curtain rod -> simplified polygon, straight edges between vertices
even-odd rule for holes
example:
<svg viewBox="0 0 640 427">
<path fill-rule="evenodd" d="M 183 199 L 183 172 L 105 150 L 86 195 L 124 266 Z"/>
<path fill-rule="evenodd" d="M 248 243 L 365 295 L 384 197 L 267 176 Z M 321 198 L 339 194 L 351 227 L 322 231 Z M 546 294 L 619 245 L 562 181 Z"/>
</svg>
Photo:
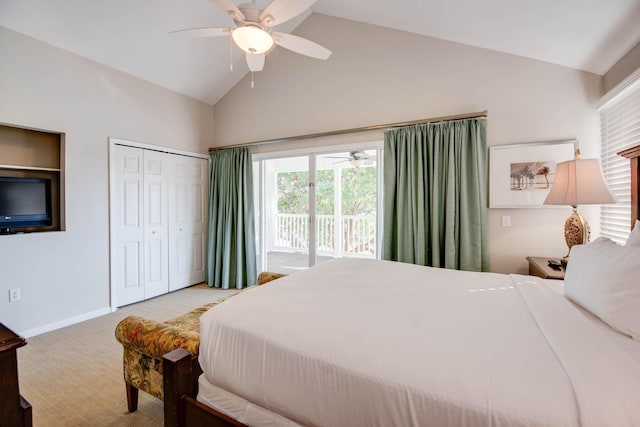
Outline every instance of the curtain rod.
<svg viewBox="0 0 640 427">
<path fill-rule="evenodd" d="M 253 142 L 217 147 L 210 147 L 208 152 L 224 149 L 278 143 L 322 137 L 361 132 L 368 131 L 391 128 L 403 127 L 407 126 L 448 121 L 476 118 L 488 117 L 488 110 L 479 112 L 453 115 L 417 120 L 410 121 L 368 126 L 355 128 L 324 132 L 274 139 L 257 141 Z"/>
</svg>

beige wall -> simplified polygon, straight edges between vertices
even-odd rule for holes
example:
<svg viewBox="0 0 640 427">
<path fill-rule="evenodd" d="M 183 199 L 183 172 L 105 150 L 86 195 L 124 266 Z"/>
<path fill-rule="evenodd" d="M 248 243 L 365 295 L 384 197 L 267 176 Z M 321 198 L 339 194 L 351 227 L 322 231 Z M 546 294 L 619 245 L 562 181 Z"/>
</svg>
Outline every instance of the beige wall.
<svg viewBox="0 0 640 427">
<path fill-rule="evenodd" d="M 267 56 L 265 70 L 255 75 L 255 88 L 251 90 L 248 75 L 215 106 L 215 145 L 224 145 L 392 122 L 488 110 L 488 139 L 490 145 L 579 138 L 584 157 L 597 156 L 599 147 L 599 121 L 594 106 L 600 96 L 601 76 L 534 60 L 317 14 L 312 14 L 294 33 L 322 44 L 334 52 L 327 62 L 310 59 L 278 48 Z M 568 208 L 541 209 L 490 209 L 489 215 L 490 262 L 493 272 L 526 272 L 526 255 L 561 256 L 566 250 L 562 234 L 563 222 L 570 212 Z M 512 215 L 512 228 L 501 228 L 501 215 Z M 597 210 L 589 209 L 588 215 L 595 227 Z"/>
<path fill-rule="evenodd" d="M 5 236 L 0 236 L 0 321 L 17 332 L 31 332 L 103 311 L 109 307 L 108 137 L 115 137 L 189 151 L 204 153 L 213 140 L 213 107 L 151 84 L 4 28 L 0 27 L 0 122 L 24 127 L 65 132 L 66 198 L 66 231 Z M 9 288 L 22 288 L 22 301 L 8 303 Z"/>
<path fill-rule="evenodd" d="M 608 71 L 603 78 L 603 93 L 607 93 L 631 74 L 640 68 L 640 43 L 633 48 Z"/>
</svg>

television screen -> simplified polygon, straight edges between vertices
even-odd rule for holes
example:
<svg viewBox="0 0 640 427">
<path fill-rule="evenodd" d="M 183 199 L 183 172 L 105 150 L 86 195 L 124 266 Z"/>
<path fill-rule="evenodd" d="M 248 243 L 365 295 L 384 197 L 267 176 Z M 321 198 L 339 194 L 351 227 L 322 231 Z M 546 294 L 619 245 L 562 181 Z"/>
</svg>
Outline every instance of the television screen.
<svg viewBox="0 0 640 427">
<path fill-rule="evenodd" d="M 0 177 L 0 227 L 5 228 L 51 225 L 51 183 L 50 179 L 30 178 Z"/>
</svg>

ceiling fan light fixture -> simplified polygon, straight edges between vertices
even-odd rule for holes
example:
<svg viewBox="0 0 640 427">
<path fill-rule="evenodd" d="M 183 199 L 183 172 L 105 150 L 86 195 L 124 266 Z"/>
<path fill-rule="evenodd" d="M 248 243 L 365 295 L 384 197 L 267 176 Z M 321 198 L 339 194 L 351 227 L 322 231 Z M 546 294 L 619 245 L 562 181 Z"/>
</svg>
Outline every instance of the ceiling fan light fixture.
<svg viewBox="0 0 640 427">
<path fill-rule="evenodd" d="M 249 25 L 237 28 L 232 32 L 232 37 L 236 44 L 244 51 L 248 53 L 259 54 L 265 53 L 273 46 L 274 42 L 270 34 L 258 27 Z"/>
</svg>

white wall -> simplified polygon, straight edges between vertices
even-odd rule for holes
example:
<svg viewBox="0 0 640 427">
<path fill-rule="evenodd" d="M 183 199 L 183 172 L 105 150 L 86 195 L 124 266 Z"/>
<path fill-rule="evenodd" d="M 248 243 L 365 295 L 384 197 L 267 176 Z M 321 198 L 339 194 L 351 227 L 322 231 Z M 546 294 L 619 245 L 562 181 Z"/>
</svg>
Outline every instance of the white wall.
<svg viewBox="0 0 640 427">
<path fill-rule="evenodd" d="M 0 321 L 17 332 L 31 334 L 74 320 L 104 312 L 109 306 L 108 140 L 110 136 L 189 151 L 205 153 L 213 138 L 213 107 L 154 85 L 7 29 L 0 26 L 0 123 L 64 132 L 66 136 L 66 231 L 20 235 L 0 236 Z M 8 303 L 9 288 L 22 288 L 21 301 Z"/>
<path fill-rule="evenodd" d="M 215 145 L 224 145 L 401 121 L 488 110 L 488 140 L 490 145 L 579 138 L 584 158 L 597 156 L 599 147 L 599 121 L 594 106 L 600 96 L 600 76 L 538 61 L 384 28 L 312 13 L 294 33 L 326 46 L 334 53 L 327 62 L 310 59 L 278 48 L 268 55 L 264 71 L 255 74 L 255 89 L 250 88 L 248 76 L 215 105 Z M 526 255 L 561 256 L 567 252 L 561 229 L 570 209 L 547 208 L 543 209 L 491 209 L 489 213 L 490 269 L 500 272 L 526 272 Z M 500 215 L 512 215 L 512 228 L 500 228 Z M 597 210 L 587 209 L 595 229 Z"/>
</svg>

